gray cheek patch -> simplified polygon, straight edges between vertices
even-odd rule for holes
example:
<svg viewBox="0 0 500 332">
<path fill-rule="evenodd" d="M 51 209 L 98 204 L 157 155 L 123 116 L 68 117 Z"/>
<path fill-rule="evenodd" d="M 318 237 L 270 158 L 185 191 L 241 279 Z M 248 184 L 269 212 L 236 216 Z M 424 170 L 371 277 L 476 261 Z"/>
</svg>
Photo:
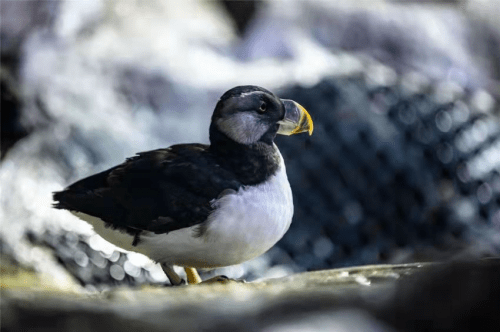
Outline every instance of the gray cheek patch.
<svg viewBox="0 0 500 332">
<path fill-rule="evenodd" d="M 239 113 L 233 114 L 225 118 L 219 119 L 216 123 L 219 130 L 235 141 L 242 144 L 251 144 L 257 142 L 269 128 L 266 124 L 262 123 L 260 119 L 254 114 L 246 112 L 247 113 Z"/>
</svg>

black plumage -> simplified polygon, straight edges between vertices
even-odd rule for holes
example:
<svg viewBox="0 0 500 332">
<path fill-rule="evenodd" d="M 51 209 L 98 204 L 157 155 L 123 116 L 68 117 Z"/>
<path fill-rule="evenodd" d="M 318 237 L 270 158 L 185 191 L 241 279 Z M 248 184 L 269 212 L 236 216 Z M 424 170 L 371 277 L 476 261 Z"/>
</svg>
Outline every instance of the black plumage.
<svg viewBox="0 0 500 332">
<path fill-rule="evenodd" d="M 55 208 L 82 212 L 100 218 L 110 226 L 134 234 L 142 230 L 164 233 L 199 224 L 205 221 L 212 209 L 210 202 L 226 190 L 237 190 L 242 186 L 261 182 L 274 173 L 278 165 L 271 149 L 257 142 L 255 146 L 246 147 L 230 140 L 224 144 L 224 148 L 212 149 L 208 145 L 196 144 L 175 145 L 168 148 L 139 153 L 122 164 L 74 183 L 63 191 L 54 193 Z M 221 141 L 228 140 L 223 134 L 216 134 Z"/>
</svg>

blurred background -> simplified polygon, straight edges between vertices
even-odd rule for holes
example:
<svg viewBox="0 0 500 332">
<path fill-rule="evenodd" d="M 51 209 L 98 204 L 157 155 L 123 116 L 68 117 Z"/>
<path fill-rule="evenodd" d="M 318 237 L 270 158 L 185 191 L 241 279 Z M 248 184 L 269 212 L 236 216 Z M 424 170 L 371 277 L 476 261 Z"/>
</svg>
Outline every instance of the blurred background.
<svg viewBox="0 0 500 332">
<path fill-rule="evenodd" d="M 284 238 L 264 256 L 237 266 L 205 272 L 206 277 L 219 273 L 249 280 L 284 276 L 298 272 L 358 265 L 494 257 L 500 253 L 500 22 L 500 6 L 496 0 L 390 1 L 113 1 L 1 1 L 1 95 L 0 242 L 3 260 L 30 267 L 64 281 L 73 278 L 91 292 L 125 284 L 168 283 L 160 268 L 139 254 L 122 252 L 95 235 L 89 226 L 66 212 L 51 209 L 51 193 L 81 178 L 106 169 L 139 152 L 187 142 L 208 143 L 208 128 L 213 108 L 223 92 L 237 85 L 259 85 L 302 104 L 314 118 L 314 136 L 302 135 L 276 141 L 284 157 L 294 196 L 295 214 L 291 228 Z"/>
</svg>

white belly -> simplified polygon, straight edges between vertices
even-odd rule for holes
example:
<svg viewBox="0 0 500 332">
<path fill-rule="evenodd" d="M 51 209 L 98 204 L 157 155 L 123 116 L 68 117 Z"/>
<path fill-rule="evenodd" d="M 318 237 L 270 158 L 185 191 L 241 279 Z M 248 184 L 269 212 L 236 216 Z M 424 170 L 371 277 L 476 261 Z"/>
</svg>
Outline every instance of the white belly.
<svg viewBox="0 0 500 332">
<path fill-rule="evenodd" d="M 96 232 L 108 241 L 125 249 L 142 253 L 161 263 L 200 268 L 205 267 L 217 267 L 237 264 L 249 260 L 262 254 L 273 246 L 283 236 L 290 226 L 293 214 L 293 204 L 292 195 L 282 159 L 281 164 L 276 174 L 260 185 L 242 188 L 237 192 L 228 194 L 213 202 L 214 210 L 208 218 L 205 231 L 202 236 L 198 236 L 199 225 L 174 231 L 167 234 L 156 234 L 148 232 L 142 232 L 138 246 L 132 246 L 133 237 L 123 232 L 104 227 L 104 223 L 100 219 L 79 213 L 73 213 L 92 224 Z"/>
</svg>

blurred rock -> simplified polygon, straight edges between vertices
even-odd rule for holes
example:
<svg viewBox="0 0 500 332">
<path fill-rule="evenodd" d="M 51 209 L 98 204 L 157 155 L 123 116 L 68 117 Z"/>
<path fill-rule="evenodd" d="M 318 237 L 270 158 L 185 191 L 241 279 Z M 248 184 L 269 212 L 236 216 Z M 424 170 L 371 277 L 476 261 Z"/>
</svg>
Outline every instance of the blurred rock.
<svg viewBox="0 0 500 332">
<path fill-rule="evenodd" d="M 3 321 L 3 327 L 8 330 L 35 327 L 39 329 L 50 328 L 56 331 L 110 331 L 126 329 L 130 331 L 147 329 L 149 331 L 166 330 L 194 330 L 217 331 L 223 330 L 244 331 L 257 331 L 267 328 L 274 328 L 293 319 L 304 318 L 314 313 L 365 304 L 378 298 L 386 301 L 389 296 L 377 296 L 393 289 L 395 280 L 403 279 L 425 267 L 421 265 L 408 265 L 406 266 L 391 266 L 367 267 L 307 273 L 284 278 L 244 284 L 236 283 L 221 285 L 202 285 L 174 287 L 149 287 L 140 289 L 118 288 L 98 294 L 79 295 L 55 293 L 51 295 L 33 290 L 22 289 L 9 284 L 4 287 L 1 303 L 3 313 L 7 313 L 8 319 Z M 343 320 L 341 324 L 352 325 L 347 321 Z M 360 313 L 369 319 L 369 313 Z"/>
<path fill-rule="evenodd" d="M 8 150 L 19 140 L 27 136 L 29 132 L 21 122 L 21 99 L 19 90 L 14 78 L 10 75 L 2 68 L 0 75 L 0 82 L 1 114 L 1 146 L 0 155 L 3 160 Z"/>
<path fill-rule="evenodd" d="M 240 1 L 222 0 L 221 3 L 230 15 L 234 22 L 236 26 L 237 33 L 243 36 L 249 23 L 255 16 L 257 11 L 261 9 L 265 5 L 265 1 Z"/>
<path fill-rule="evenodd" d="M 496 331 L 500 325 L 500 301 L 500 261 L 496 259 L 488 259 L 480 262 L 457 262 L 447 265 L 441 265 L 435 266 L 426 273 L 413 275 L 404 282 L 399 283 L 394 292 L 394 297 L 388 301 L 386 305 L 380 308 L 375 316 L 401 331 L 474 331 L 478 329 L 486 331 Z"/>
<path fill-rule="evenodd" d="M 1 100 L 1 158 L 3 159 L 6 153 L 16 142 L 25 137 L 34 129 L 32 125 L 26 121 L 26 115 L 21 111 L 24 105 L 23 90 L 20 84 L 20 75 L 19 71 L 22 66 L 23 48 L 26 41 L 34 31 L 39 30 L 47 31 L 51 29 L 59 6 L 59 1 L 39 1 L 35 2 L 21 1 L 1 1 L 0 6 L 1 19 L 0 24 L 0 47 L 1 65 L 0 70 L 1 90 L 0 94 Z"/>
<path fill-rule="evenodd" d="M 183 286 L 174 288 L 150 287 L 140 289 L 120 288 L 98 294 L 42 293 L 9 285 L 3 285 L 1 302 L 2 316 L 2 328 L 8 331 L 16 331 L 25 329 L 61 331 L 165 331 L 193 331 L 197 330 L 212 331 L 296 331 L 298 326 L 303 331 L 323 329 L 345 331 L 472 331 L 480 327 L 482 331 L 496 331 L 500 322 L 498 299 L 500 295 L 499 279 L 500 265 L 498 259 L 479 262 L 454 263 L 449 265 L 426 264 L 370 266 L 299 274 L 289 277 L 253 283 L 239 284 Z"/>
<path fill-rule="evenodd" d="M 12 74 L 17 74 L 23 44 L 33 30 L 40 29 L 49 29 L 54 22 L 61 1 L 38 1 L 34 2 L 22 1 L 2 1 L 0 5 L 1 20 L 0 25 L 1 35 L 0 39 L 1 45 L 1 54 L 2 66 L 6 66 L 12 69 Z"/>
<path fill-rule="evenodd" d="M 0 271 L 1 289 L 2 293 L 8 289 L 20 290 L 28 293 L 35 292 L 42 294 L 62 294 L 69 297 L 77 295 L 82 293 L 83 288 L 76 284 L 74 280 L 67 272 L 51 273 L 46 273 L 49 271 L 40 270 L 36 270 L 32 267 L 25 264 L 17 260 L 17 255 L 12 247 L 0 238 Z M 2 313 L 2 320 L 7 316 Z"/>
<path fill-rule="evenodd" d="M 496 0 L 474 1 L 442 1 L 438 4 L 434 1 L 381 1 L 368 2 L 356 1 L 343 3 L 334 1 L 317 3 L 302 2 L 301 19 L 307 21 L 316 40 L 334 51 L 347 50 L 372 57 L 401 73 L 417 71 L 432 79 L 456 81 L 460 86 L 473 89 L 487 86 L 498 95 L 498 89 L 492 79 L 499 80 L 498 57 L 500 46 L 500 27 L 494 17 L 498 16 L 498 4 Z"/>
</svg>

